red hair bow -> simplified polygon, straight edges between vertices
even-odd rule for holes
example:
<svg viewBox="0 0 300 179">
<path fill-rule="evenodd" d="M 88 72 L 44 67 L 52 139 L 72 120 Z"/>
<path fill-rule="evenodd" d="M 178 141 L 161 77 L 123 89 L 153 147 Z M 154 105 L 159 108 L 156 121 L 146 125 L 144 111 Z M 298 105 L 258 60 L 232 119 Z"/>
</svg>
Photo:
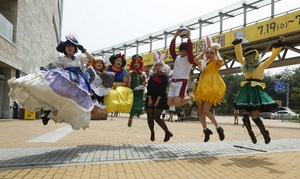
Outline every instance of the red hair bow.
<svg viewBox="0 0 300 179">
<path fill-rule="evenodd" d="M 118 57 L 124 58 L 124 54 L 118 53 L 120 54 L 117 54 Z"/>
</svg>

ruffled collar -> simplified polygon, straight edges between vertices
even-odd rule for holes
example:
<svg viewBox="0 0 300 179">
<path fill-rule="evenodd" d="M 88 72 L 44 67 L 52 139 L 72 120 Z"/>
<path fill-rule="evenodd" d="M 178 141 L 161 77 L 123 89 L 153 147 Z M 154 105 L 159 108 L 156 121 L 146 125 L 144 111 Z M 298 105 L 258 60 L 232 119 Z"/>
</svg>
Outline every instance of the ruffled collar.
<svg viewBox="0 0 300 179">
<path fill-rule="evenodd" d="M 120 73 L 124 70 L 123 69 L 122 67 L 120 70 L 114 70 L 110 64 L 109 66 L 109 70 L 116 73 Z"/>
</svg>

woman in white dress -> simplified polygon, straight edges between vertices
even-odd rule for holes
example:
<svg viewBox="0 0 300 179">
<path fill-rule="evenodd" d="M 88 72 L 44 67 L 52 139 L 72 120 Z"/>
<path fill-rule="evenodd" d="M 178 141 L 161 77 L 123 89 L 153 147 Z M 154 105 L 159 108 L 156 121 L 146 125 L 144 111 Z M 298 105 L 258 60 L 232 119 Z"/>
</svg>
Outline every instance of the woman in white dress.
<svg viewBox="0 0 300 179">
<path fill-rule="evenodd" d="M 94 104 L 91 97 L 93 93 L 88 82 L 88 76 L 86 76 L 80 68 L 90 60 L 94 59 L 92 55 L 87 52 L 73 35 L 66 36 L 66 41 L 61 41 L 56 48 L 58 52 L 64 53 L 65 57 L 60 57 L 45 67 L 41 68 L 44 70 L 38 70 L 34 73 L 22 77 L 17 79 L 13 78 L 8 81 L 10 88 L 10 97 L 25 108 L 26 108 L 32 111 L 39 111 L 42 109 L 48 109 L 42 119 L 44 126 L 48 124 L 49 119 L 53 119 L 57 123 L 65 122 L 71 125 L 73 129 L 77 130 L 81 128 L 88 128 L 91 116 L 91 112 L 94 108 Z M 86 57 L 80 56 L 73 56 L 77 53 L 78 49 L 87 56 Z"/>
</svg>

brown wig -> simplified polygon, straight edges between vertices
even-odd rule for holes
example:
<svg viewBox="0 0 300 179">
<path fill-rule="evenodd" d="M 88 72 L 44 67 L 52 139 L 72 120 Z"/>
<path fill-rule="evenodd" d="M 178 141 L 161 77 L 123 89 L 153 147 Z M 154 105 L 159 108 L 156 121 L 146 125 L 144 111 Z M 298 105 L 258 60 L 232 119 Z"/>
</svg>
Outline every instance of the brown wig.
<svg viewBox="0 0 300 179">
<path fill-rule="evenodd" d="M 95 70 L 95 68 L 96 63 L 100 63 L 98 62 L 102 63 L 103 67 L 100 71 L 102 72 L 106 70 L 106 67 L 104 61 L 101 59 L 94 59 L 92 60 L 87 63 L 87 66 L 92 66 Z"/>
</svg>

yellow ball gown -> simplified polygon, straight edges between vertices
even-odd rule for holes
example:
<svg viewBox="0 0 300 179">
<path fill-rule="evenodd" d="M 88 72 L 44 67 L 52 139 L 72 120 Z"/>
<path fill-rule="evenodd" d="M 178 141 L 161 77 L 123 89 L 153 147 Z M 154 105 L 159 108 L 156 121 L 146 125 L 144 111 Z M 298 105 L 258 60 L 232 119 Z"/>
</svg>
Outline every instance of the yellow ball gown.
<svg viewBox="0 0 300 179">
<path fill-rule="evenodd" d="M 219 73 L 221 66 L 217 64 L 218 60 L 212 60 L 211 62 L 207 64 L 202 73 L 199 79 L 198 84 L 194 93 L 195 99 L 196 102 L 201 104 L 203 102 L 207 102 L 211 103 L 215 106 L 220 103 L 221 100 L 224 96 L 226 92 L 226 85 L 223 80 Z"/>
</svg>

